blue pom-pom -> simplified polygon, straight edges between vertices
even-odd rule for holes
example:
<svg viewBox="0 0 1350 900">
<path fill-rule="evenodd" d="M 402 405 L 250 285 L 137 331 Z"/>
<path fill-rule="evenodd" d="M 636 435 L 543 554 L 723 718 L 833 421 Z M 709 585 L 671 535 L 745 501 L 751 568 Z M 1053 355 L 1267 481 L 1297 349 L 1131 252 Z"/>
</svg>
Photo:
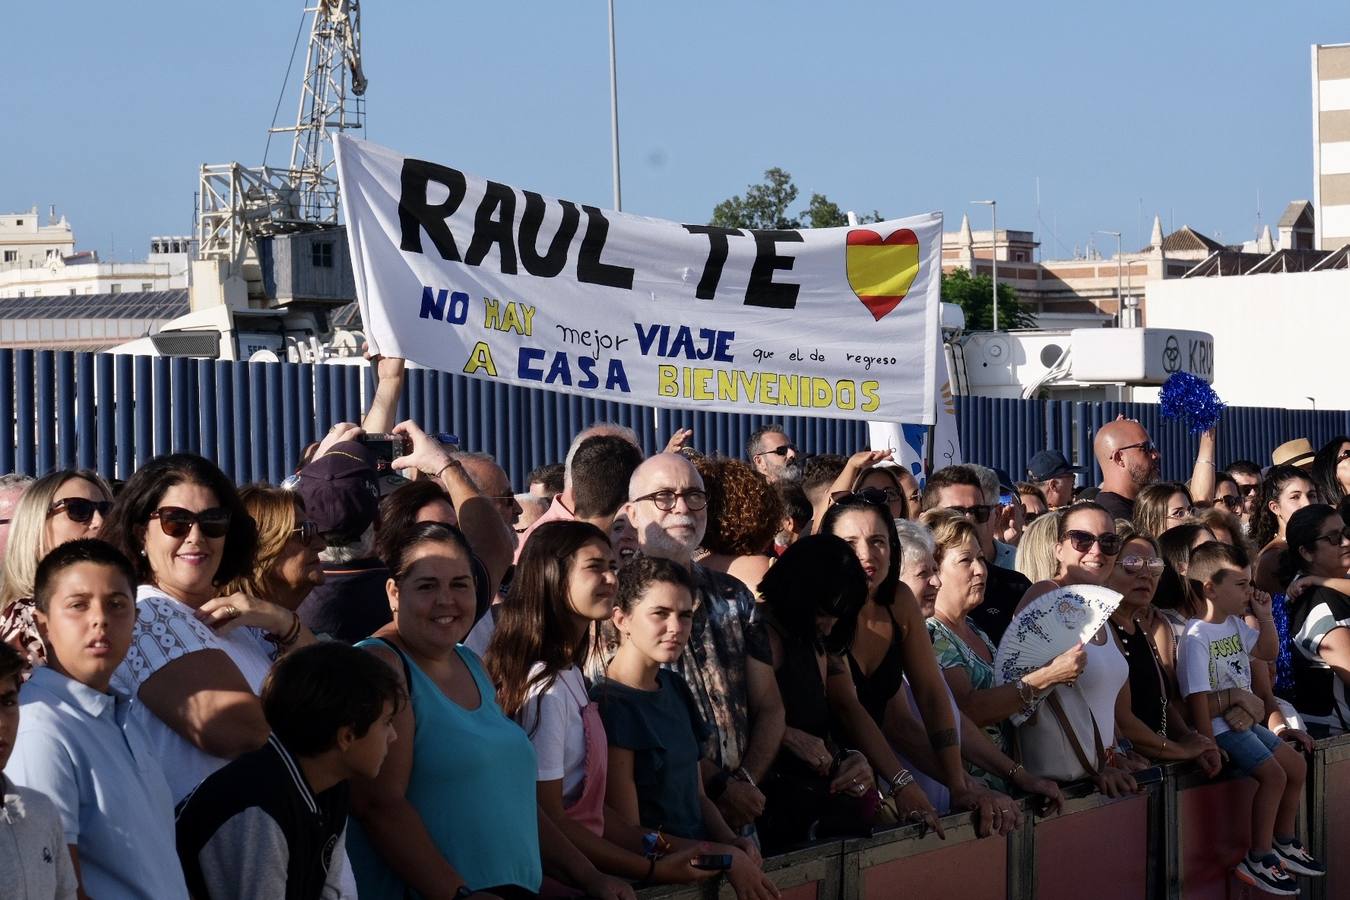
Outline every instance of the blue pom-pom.
<svg viewBox="0 0 1350 900">
<path fill-rule="evenodd" d="M 1190 433 L 1196 434 L 1209 430 L 1216 425 L 1225 406 L 1211 386 L 1200 378 L 1188 372 L 1177 372 L 1168 378 L 1160 390 L 1161 413 L 1165 418 L 1186 420 Z"/>
</svg>

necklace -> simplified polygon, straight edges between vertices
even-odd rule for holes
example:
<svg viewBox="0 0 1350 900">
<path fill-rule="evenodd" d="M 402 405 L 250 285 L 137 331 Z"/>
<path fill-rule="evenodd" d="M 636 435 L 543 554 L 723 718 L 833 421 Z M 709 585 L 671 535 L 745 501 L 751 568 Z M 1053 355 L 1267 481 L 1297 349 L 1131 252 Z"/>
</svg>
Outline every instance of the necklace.
<svg viewBox="0 0 1350 900">
<path fill-rule="evenodd" d="M 1141 638 L 1144 644 L 1148 647 L 1161 690 L 1159 695 L 1160 707 L 1160 723 L 1156 733 L 1165 738 L 1167 733 L 1167 719 L 1168 701 L 1165 678 L 1159 658 L 1151 640 L 1138 620 L 1134 620 L 1135 630 L 1135 636 Z M 1113 619 L 1107 618 L 1117 633 L 1123 654 L 1128 660 L 1131 654 L 1128 639 L 1132 636 L 1127 633 L 1122 626 Z"/>
</svg>

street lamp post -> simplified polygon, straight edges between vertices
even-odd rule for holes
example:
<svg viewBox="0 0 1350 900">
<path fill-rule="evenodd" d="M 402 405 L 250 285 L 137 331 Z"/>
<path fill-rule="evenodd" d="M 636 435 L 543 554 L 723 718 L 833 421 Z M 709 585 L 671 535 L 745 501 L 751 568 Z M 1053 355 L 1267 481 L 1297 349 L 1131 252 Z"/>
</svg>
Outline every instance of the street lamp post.
<svg viewBox="0 0 1350 900">
<path fill-rule="evenodd" d="M 1116 237 L 1117 251 L 1116 257 L 1117 265 L 1117 306 L 1116 323 L 1117 327 L 1121 327 L 1123 323 L 1123 312 L 1125 300 L 1122 287 L 1121 231 L 1116 231 L 1099 230 L 1094 233 Z"/>
<path fill-rule="evenodd" d="M 614 0 L 608 0 L 609 55 L 610 67 L 611 109 L 612 153 L 612 169 L 614 200 L 614 208 L 617 212 L 622 210 L 621 199 L 619 141 L 617 94 L 617 79 L 614 16 Z"/>
<path fill-rule="evenodd" d="M 999 330 L 998 314 L 997 273 L 997 233 L 996 200 L 970 201 L 974 205 L 987 205 L 991 207 L 991 270 L 992 292 L 992 330 L 996 332 Z"/>
</svg>

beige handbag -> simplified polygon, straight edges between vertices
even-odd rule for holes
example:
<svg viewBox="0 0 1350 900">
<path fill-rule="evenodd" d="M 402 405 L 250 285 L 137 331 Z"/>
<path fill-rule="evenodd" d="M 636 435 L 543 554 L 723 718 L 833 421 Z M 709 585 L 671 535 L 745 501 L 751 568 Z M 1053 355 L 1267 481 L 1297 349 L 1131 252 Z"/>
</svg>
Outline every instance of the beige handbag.
<svg viewBox="0 0 1350 900">
<path fill-rule="evenodd" d="M 1034 715 L 1015 730 L 1018 761 L 1030 772 L 1060 782 L 1068 782 L 1097 776 L 1105 766 L 1105 753 L 1097 724 L 1084 695 L 1078 687 L 1065 684 L 1056 687 L 1042 702 Z"/>
</svg>

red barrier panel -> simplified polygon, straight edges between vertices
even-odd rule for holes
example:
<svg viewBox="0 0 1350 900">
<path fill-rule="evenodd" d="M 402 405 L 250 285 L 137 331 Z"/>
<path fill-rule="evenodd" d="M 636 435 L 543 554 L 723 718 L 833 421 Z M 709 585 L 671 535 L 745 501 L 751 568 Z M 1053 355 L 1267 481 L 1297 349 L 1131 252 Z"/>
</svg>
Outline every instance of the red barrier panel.
<svg viewBox="0 0 1350 900">
<path fill-rule="evenodd" d="M 1228 900 L 1235 898 L 1264 897 L 1264 893 L 1256 893 L 1232 874 L 1232 870 L 1249 849 L 1252 805 L 1256 784 L 1250 777 L 1195 785 L 1178 791 L 1178 815 L 1177 830 L 1180 852 L 1182 896 L 1189 900 Z"/>
<path fill-rule="evenodd" d="M 1037 820 L 1035 828 L 1035 896 L 1041 900 L 1076 900 L 1089 896 L 1098 900 L 1149 900 L 1149 860 L 1148 797 L 1141 795 L 1111 801 L 1098 793 L 1070 802 L 1059 816 Z"/>
<path fill-rule="evenodd" d="M 1008 896 L 1008 839 L 992 837 L 982 839 L 976 836 L 968 814 L 944 818 L 945 841 L 933 835 L 917 839 L 915 828 L 893 830 L 869 839 L 848 842 L 845 846 L 843 897 L 853 900 L 898 900 L 909 898 L 928 900 L 999 900 Z M 1031 829 L 1029 821 L 1022 827 Z"/>
<path fill-rule="evenodd" d="M 1324 785 L 1325 799 L 1326 846 L 1321 857 L 1328 867 L 1328 873 L 1325 879 L 1325 898 L 1350 898 L 1350 755 L 1333 760 L 1333 756 L 1328 753 Z M 1349 748 L 1343 746 L 1338 748 L 1335 757 L 1341 757 Z"/>
</svg>

